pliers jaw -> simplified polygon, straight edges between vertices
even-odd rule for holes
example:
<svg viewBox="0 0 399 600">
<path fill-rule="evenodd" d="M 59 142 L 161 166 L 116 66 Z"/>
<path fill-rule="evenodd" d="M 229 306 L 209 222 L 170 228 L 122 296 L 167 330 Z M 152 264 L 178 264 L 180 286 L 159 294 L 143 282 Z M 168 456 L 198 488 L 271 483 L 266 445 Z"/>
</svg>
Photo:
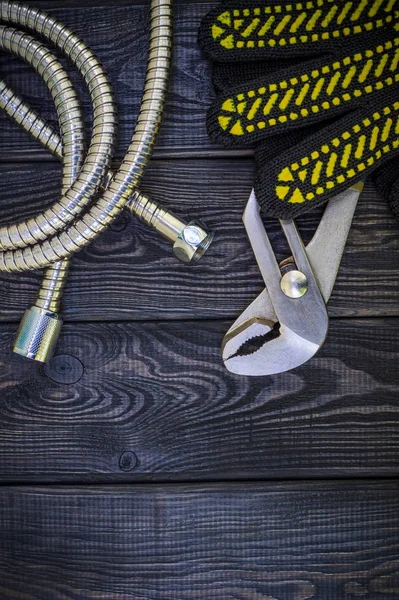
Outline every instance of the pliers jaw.
<svg viewBox="0 0 399 600">
<path fill-rule="evenodd" d="M 363 184 L 361 182 L 329 202 L 315 236 L 306 249 L 293 221 L 281 221 L 281 225 L 290 246 L 293 256 L 283 263 L 293 265 L 306 282 L 306 292 L 294 298 L 282 283 L 283 275 L 278 264 L 260 216 L 260 209 L 253 191 L 244 213 L 243 220 L 262 275 L 266 285 L 265 289 L 237 320 L 227 333 L 223 341 L 222 354 L 226 368 L 235 374 L 251 376 L 263 376 L 285 372 L 300 366 L 312 358 L 324 343 L 328 330 L 328 316 L 326 306 L 336 279 L 353 216 Z"/>
<path fill-rule="evenodd" d="M 241 354 L 242 349 L 238 351 L 235 355 L 228 357 L 228 349 L 225 347 L 223 352 L 225 365 L 230 372 L 240 375 L 259 376 L 271 375 L 292 370 L 300 366 L 312 358 L 318 351 L 322 344 L 316 344 L 299 336 L 293 331 L 283 325 L 277 324 L 279 328 L 279 335 L 270 341 L 263 341 L 261 347 L 253 352 L 248 354 Z M 252 339 L 252 343 L 256 344 L 256 337 Z M 253 332 L 249 332 L 251 336 Z"/>
<path fill-rule="evenodd" d="M 258 298 L 247 309 L 226 335 L 223 341 L 222 354 L 226 368 L 231 372 L 239 375 L 258 376 L 265 376 L 288 371 L 300 366 L 312 358 L 318 351 L 324 342 L 328 331 L 328 318 L 326 310 L 321 306 L 317 312 L 317 327 L 311 336 L 304 335 L 302 330 L 301 334 L 296 333 L 293 329 L 283 323 L 279 322 L 271 304 L 270 297 L 265 289 Z M 306 339 L 310 336 L 312 340 Z"/>
</svg>

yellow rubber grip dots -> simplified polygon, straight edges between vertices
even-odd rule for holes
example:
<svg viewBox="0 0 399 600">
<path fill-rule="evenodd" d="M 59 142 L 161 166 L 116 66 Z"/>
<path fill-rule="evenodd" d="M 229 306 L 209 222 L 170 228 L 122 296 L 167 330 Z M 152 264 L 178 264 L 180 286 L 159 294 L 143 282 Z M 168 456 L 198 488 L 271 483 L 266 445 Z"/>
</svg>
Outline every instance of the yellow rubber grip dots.
<svg viewBox="0 0 399 600">
<path fill-rule="evenodd" d="M 392 22 L 394 18 L 392 9 L 397 0 L 359 0 L 344 2 L 336 0 L 312 0 L 312 1 L 285 3 L 269 6 L 225 9 L 216 16 L 210 27 L 211 39 L 227 51 L 247 49 L 254 49 L 302 45 L 323 40 L 332 40 L 378 29 Z"/>
<path fill-rule="evenodd" d="M 242 136 L 253 137 L 253 133 L 266 128 L 273 129 L 290 121 L 301 121 L 319 113 L 325 113 L 325 119 L 334 108 L 341 110 L 350 104 L 377 91 L 390 87 L 399 81 L 399 36 L 377 46 L 322 66 L 307 73 L 303 72 L 288 80 L 282 80 L 269 83 L 255 89 L 244 90 L 234 96 L 220 99 L 217 106 L 217 119 L 220 129 L 226 134 L 233 137 Z"/>
<path fill-rule="evenodd" d="M 291 204 L 301 204 L 307 201 L 311 201 L 327 192 L 333 191 L 335 187 L 344 184 L 351 185 L 353 179 L 358 178 L 367 168 L 371 167 L 385 156 L 399 147 L 399 101 L 372 114 L 370 118 L 363 119 L 360 123 L 323 144 L 299 160 L 282 167 L 277 177 L 278 182 L 275 188 L 276 197 Z"/>
</svg>

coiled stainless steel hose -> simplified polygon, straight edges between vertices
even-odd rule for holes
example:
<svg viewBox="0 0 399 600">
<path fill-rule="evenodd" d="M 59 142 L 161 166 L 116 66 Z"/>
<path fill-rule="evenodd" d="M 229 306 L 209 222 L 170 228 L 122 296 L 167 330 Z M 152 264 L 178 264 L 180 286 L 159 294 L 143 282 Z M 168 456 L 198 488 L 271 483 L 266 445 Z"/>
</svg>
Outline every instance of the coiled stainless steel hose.
<svg viewBox="0 0 399 600">
<path fill-rule="evenodd" d="M 120 168 L 112 175 L 110 170 L 117 130 L 117 116 L 111 85 L 101 65 L 93 53 L 73 32 L 43 11 L 9 0 L 0 1 L 0 48 L 21 57 L 38 72 L 49 88 L 56 107 L 60 129 L 60 136 L 5 85 L 0 81 L 0 107 L 15 121 L 63 161 L 63 182 L 61 198 L 41 214 L 12 225 L 0 227 L 0 271 L 14 272 L 45 268 L 43 283 L 36 304 L 26 313 L 17 336 L 15 351 L 25 356 L 45 362 L 50 357 L 54 349 L 62 322 L 59 314 L 60 304 L 72 254 L 82 249 L 106 229 L 128 202 L 131 210 L 152 224 L 158 223 L 161 232 L 176 242 L 177 252 L 185 244 L 183 223 L 140 194 L 137 188 L 154 147 L 163 112 L 171 60 L 172 38 L 172 15 L 171 0 L 151 0 L 149 53 L 146 78 L 140 111 L 131 144 Z M 74 64 L 87 86 L 93 107 L 93 132 L 87 151 L 82 113 L 77 95 L 67 73 L 51 51 L 31 34 L 53 45 Z M 212 238 L 196 224 L 189 224 L 191 235 L 197 226 L 196 254 L 200 255 Z"/>
</svg>

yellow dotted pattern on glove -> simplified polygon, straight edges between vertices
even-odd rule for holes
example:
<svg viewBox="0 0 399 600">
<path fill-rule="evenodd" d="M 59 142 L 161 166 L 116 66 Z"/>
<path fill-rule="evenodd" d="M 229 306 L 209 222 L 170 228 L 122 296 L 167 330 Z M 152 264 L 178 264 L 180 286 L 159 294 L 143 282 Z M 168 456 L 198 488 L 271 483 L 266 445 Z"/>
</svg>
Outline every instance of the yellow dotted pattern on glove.
<svg viewBox="0 0 399 600">
<path fill-rule="evenodd" d="M 277 199 L 293 204 L 299 204 L 310 201 L 342 184 L 351 185 L 352 180 L 368 168 L 372 166 L 387 154 L 399 147 L 399 103 L 398 101 L 356 124 L 350 131 L 345 131 L 339 136 L 324 144 L 299 160 L 283 168 L 278 175 L 278 183 L 275 189 Z"/>
<path fill-rule="evenodd" d="M 315 114 L 329 111 L 336 107 L 340 107 L 359 98 L 388 87 L 399 81 L 398 65 L 399 61 L 399 37 L 371 49 L 357 53 L 307 73 L 303 73 L 289 80 L 271 83 L 257 89 L 252 89 L 221 101 L 218 111 L 218 124 L 222 130 L 232 136 L 248 136 L 256 131 L 274 127 L 292 121 L 305 120 Z"/>
<path fill-rule="evenodd" d="M 342 2 L 335 0 L 313 0 L 313 1 L 267 6 L 226 10 L 219 14 L 211 26 L 211 38 L 227 50 L 259 48 L 303 44 L 348 36 L 377 29 L 392 21 L 394 17 L 391 11 L 397 0 L 361 0 Z"/>
</svg>

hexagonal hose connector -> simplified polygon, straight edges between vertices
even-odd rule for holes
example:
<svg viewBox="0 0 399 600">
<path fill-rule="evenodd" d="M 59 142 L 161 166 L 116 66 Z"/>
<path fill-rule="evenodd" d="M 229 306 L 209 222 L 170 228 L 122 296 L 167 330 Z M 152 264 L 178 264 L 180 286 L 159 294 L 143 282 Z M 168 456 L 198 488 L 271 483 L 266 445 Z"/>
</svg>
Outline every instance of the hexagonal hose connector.
<svg viewBox="0 0 399 600">
<path fill-rule="evenodd" d="M 20 324 L 14 344 L 13 351 L 19 355 L 38 362 L 45 363 L 49 361 L 53 356 L 63 323 L 63 321 L 59 315 L 44 309 L 34 306 L 27 310 Z"/>
<path fill-rule="evenodd" d="M 213 241 L 214 235 L 204 224 L 199 221 L 192 221 L 188 223 L 184 221 L 169 211 L 165 209 L 137 189 L 132 195 L 126 206 L 138 218 L 152 227 L 173 244 L 173 252 L 177 259 L 186 264 L 192 264 L 198 261 L 205 253 Z"/>
<path fill-rule="evenodd" d="M 214 233 L 208 230 L 205 225 L 197 221 L 191 221 L 189 224 L 185 225 L 174 244 L 173 249 L 175 256 L 181 261 L 188 264 L 197 262 L 204 254 L 212 243 L 214 237 Z"/>
</svg>

